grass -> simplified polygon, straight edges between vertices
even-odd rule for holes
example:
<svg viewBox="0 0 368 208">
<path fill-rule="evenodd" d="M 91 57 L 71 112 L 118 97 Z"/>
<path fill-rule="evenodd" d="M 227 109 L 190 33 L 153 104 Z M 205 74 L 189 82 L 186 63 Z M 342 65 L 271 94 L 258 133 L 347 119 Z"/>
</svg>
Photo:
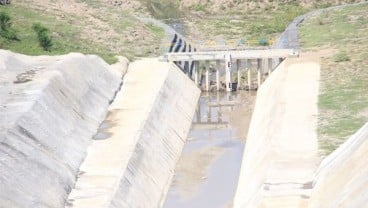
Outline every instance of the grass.
<svg viewBox="0 0 368 208">
<path fill-rule="evenodd" d="M 368 18 L 366 15 L 368 11 L 368 4 L 363 5 L 347 7 L 325 13 L 319 16 L 311 18 L 303 23 L 300 29 L 300 36 L 303 48 L 308 49 L 318 50 L 318 48 L 331 48 L 338 52 L 329 57 L 322 59 L 321 84 L 319 99 L 319 117 L 318 132 L 320 149 L 323 155 L 329 154 L 360 128 L 364 123 L 368 121 L 368 94 L 366 91 L 368 88 L 368 74 L 366 66 L 368 65 L 367 53 L 368 49 Z"/>
<path fill-rule="evenodd" d="M 120 10 L 111 6 L 101 6 L 102 1 L 90 0 L 85 2 L 97 12 L 91 14 L 91 18 L 87 18 L 81 14 L 64 14 L 59 11 L 36 9 L 23 4 L 16 2 L 10 5 L 0 7 L 0 12 L 4 11 L 9 14 L 12 19 L 13 27 L 16 31 L 20 41 L 9 41 L 0 37 L 0 48 L 14 51 L 20 53 L 31 55 L 55 55 L 64 54 L 72 52 L 78 52 L 86 54 L 95 54 L 100 56 L 107 62 L 111 64 L 117 61 L 115 55 L 122 55 L 127 57 L 131 60 L 139 56 L 157 56 L 160 52 L 158 49 L 164 34 L 162 29 L 151 26 L 147 26 L 140 22 L 127 12 L 123 12 Z M 31 28 L 34 23 L 40 23 L 49 29 L 53 44 L 49 53 L 44 51 L 39 45 L 36 33 Z M 137 31 L 137 34 L 145 34 L 137 37 L 130 32 Z M 89 22 L 92 17 L 96 22 Z"/>
<path fill-rule="evenodd" d="M 16 42 L 12 41 L 10 42 L 0 37 L 0 42 L 1 48 L 11 50 L 20 53 L 31 55 L 41 55 L 45 54 L 54 55 L 63 54 L 71 52 L 79 52 L 89 54 L 97 54 L 104 58 L 107 62 L 111 63 L 115 61 L 114 54 L 110 53 L 105 50 L 103 50 L 101 45 L 91 43 L 87 40 L 81 40 L 78 35 L 81 33 L 80 28 L 71 26 L 70 24 L 60 21 L 56 21 L 53 17 L 46 14 L 41 14 L 20 6 L 8 6 L 6 7 L 0 7 L 0 11 L 5 11 L 10 15 L 13 21 L 13 26 L 17 32 L 20 40 Z M 53 42 L 54 46 L 52 47 L 50 52 L 45 52 L 39 45 L 36 33 L 33 31 L 32 26 L 36 21 L 46 26 L 53 34 Z"/>
<path fill-rule="evenodd" d="M 179 1 L 171 0 L 140 0 L 141 2 L 146 8 L 151 15 L 157 19 L 179 18 L 181 17 L 182 13 L 180 9 L 179 8 Z"/>
<path fill-rule="evenodd" d="M 288 24 L 296 17 L 308 11 L 309 10 L 300 6 L 292 4 L 280 4 L 280 6 L 276 9 L 265 8 L 256 10 L 252 12 L 237 10 L 231 10 L 221 15 L 214 15 L 208 14 L 200 18 L 192 20 L 195 26 L 192 30 L 198 31 L 204 39 L 208 40 L 205 45 L 212 44 L 209 42 L 215 42 L 215 44 L 224 44 L 216 40 L 217 39 L 226 40 L 228 45 L 234 45 L 241 40 L 245 41 L 245 45 L 255 46 L 259 45 L 260 40 L 265 39 L 272 43 L 275 38 L 284 31 Z M 196 37 L 192 37 L 193 42 L 197 42 Z"/>
<path fill-rule="evenodd" d="M 349 56 L 346 51 L 342 51 L 338 53 L 333 56 L 333 61 L 336 62 L 342 62 L 349 61 L 351 60 Z"/>
</svg>

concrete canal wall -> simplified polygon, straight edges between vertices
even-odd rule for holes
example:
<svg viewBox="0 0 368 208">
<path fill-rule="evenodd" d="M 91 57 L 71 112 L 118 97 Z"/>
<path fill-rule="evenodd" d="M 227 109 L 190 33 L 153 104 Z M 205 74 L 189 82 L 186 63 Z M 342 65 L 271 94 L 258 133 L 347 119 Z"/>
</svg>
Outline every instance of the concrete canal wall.
<svg viewBox="0 0 368 208">
<path fill-rule="evenodd" d="M 238 208 L 251 207 L 301 207 L 310 193 L 310 187 L 313 180 L 313 174 L 318 164 L 316 125 L 317 121 L 317 102 L 319 83 L 319 72 L 320 68 L 317 63 L 300 60 L 296 62 L 286 58 L 260 88 L 257 94 L 256 104 L 252 117 L 244 153 L 238 186 L 234 201 L 234 207 Z"/>
<path fill-rule="evenodd" d="M 116 95 L 122 81 L 121 76 L 126 72 L 127 60 L 120 56 L 120 63 L 110 66 L 97 56 L 74 54 L 59 56 L 47 56 L 31 57 L 0 50 L 0 130 L 0 203 L 2 207 L 159 207 L 163 203 L 171 181 L 176 163 L 180 155 L 189 130 L 200 92 L 193 82 L 174 64 L 160 62 L 155 59 L 145 59 L 132 63 L 125 78 L 121 89 Z"/>
<path fill-rule="evenodd" d="M 309 208 L 314 208 L 325 207 L 329 208 L 338 207 L 363 207 L 367 206 L 368 200 L 367 185 L 368 187 L 368 161 L 367 157 L 368 147 L 368 123 L 367 123 L 335 151 L 323 160 L 317 172 L 313 190 L 309 204 Z"/>
<path fill-rule="evenodd" d="M 97 56 L 87 56 L 77 53 L 61 56 L 46 56 L 32 57 L 13 53 L 8 51 L 0 50 L 0 202 L 0 207 L 10 207 L 14 208 L 21 207 L 63 207 L 68 193 L 72 188 L 80 165 L 86 154 L 86 150 L 96 129 L 105 117 L 109 103 L 118 89 L 121 81 L 121 74 L 109 69 L 109 65 Z"/>
<path fill-rule="evenodd" d="M 348 140 L 320 163 L 320 159 L 318 155 L 318 147 L 316 129 L 318 111 L 316 106 L 319 86 L 319 64 L 299 59 L 297 61 L 289 60 L 284 61 L 266 81 L 258 91 L 255 109 L 252 118 L 242 164 L 239 181 L 233 207 L 237 208 L 256 207 L 308 207 L 312 208 L 325 207 L 364 207 L 368 202 L 368 196 L 366 190 L 368 179 L 367 153 L 368 149 L 368 124 L 366 124 Z"/>
<path fill-rule="evenodd" d="M 100 140 L 95 140 L 89 148 L 87 157 L 80 169 L 80 174 L 75 188 L 69 196 L 68 206 L 76 208 L 86 207 L 160 207 L 163 203 L 171 181 L 176 163 L 180 155 L 188 133 L 200 93 L 199 89 L 195 85 L 175 64 L 160 62 L 155 59 L 144 59 L 132 63 L 123 81 L 123 85 L 115 100 L 109 108 L 109 114 L 105 121 L 110 126 L 102 130 L 110 136 Z"/>
</svg>

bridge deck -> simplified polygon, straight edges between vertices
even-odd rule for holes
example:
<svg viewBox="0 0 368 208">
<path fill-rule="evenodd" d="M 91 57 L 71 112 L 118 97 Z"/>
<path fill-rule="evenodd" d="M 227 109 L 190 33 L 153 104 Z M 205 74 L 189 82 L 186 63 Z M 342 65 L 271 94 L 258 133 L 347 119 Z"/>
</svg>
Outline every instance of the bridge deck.
<svg viewBox="0 0 368 208">
<path fill-rule="evenodd" d="M 226 55 L 230 54 L 232 59 L 252 59 L 275 58 L 284 58 L 294 56 L 298 56 L 298 52 L 293 49 L 255 49 L 251 50 L 235 50 L 213 51 L 187 52 L 167 53 L 162 57 L 162 60 L 169 61 L 191 61 L 214 60 L 223 60 L 226 56 Z"/>
</svg>

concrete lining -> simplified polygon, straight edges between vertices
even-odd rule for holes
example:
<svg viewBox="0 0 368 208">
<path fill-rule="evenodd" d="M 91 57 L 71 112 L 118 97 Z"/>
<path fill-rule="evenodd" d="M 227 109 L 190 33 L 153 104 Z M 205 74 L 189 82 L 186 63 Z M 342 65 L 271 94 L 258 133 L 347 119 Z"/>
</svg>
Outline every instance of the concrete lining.
<svg viewBox="0 0 368 208">
<path fill-rule="evenodd" d="M 95 131 L 105 116 L 109 102 L 113 97 L 121 82 L 120 74 L 109 69 L 109 65 L 97 56 L 87 56 L 77 53 L 61 56 L 42 56 L 34 57 L 17 54 L 8 51 L 0 50 L 0 188 L 0 207 L 63 207 L 68 193 L 73 185 L 80 164 L 85 156 L 86 150 Z"/>
<path fill-rule="evenodd" d="M 335 151 L 323 160 L 317 172 L 315 184 L 311 197 L 309 205 L 310 208 L 325 207 L 323 208 L 346 207 L 366 207 L 368 203 L 368 194 L 367 190 L 368 182 L 368 161 L 367 157 L 368 147 L 368 123 L 367 123 Z"/>
<path fill-rule="evenodd" d="M 234 200 L 234 207 L 298 207 L 303 206 L 304 199 L 310 195 L 310 184 L 313 180 L 313 174 L 318 164 L 316 125 L 318 109 L 317 104 L 320 66 L 316 63 L 299 61 L 295 64 L 288 60 L 282 62 L 261 87 L 258 92 L 255 107 L 250 126 L 241 169 L 237 191 Z"/>
<path fill-rule="evenodd" d="M 76 186 L 70 194 L 67 207 L 77 208 L 88 207 L 161 207 L 169 187 L 176 163 L 180 155 L 188 133 L 200 93 L 199 89 L 173 63 L 160 62 L 156 59 L 145 59 L 132 63 L 124 79 L 124 83 L 121 90 L 112 104 L 109 108 L 109 114 L 105 121 L 112 125 L 104 131 L 111 135 L 103 140 L 95 140 L 89 148 L 87 157 L 80 168 L 80 172 Z"/>
</svg>

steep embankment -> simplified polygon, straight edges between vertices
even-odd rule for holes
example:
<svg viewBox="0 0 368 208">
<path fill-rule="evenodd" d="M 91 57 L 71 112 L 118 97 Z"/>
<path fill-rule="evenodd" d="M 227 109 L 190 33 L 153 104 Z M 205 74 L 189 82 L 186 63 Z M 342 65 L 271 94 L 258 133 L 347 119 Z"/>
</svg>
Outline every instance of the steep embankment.
<svg viewBox="0 0 368 208">
<path fill-rule="evenodd" d="M 72 54 L 55 57 L 42 56 L 38 57 L 31 57 L 0 50 L 0 174 L 0 207 L 63 207 L 68 193 L 73 186 L 79 166 L 85 156 L 87 147 L 90 143 L 91 139 L 97 128 L 105 116 L 108 106 L 121 81 L 119 73 L 109 70 L 109 66 L 102 59 L 95 56 L 87 56 L 79 54 Z"/>
<path fill-rule="evenodd" d="M 68 206 L 76 208 L 103 207 L 160 207 L 164 200 L 174 173 L 175 164 L 179 158 L 189 130 L 200 92 L 193 82 L 174 65 L 170 63 L 160 62 L 155 59 L 146 59 L 134 62 L 129 66 L 129 70 L 123 81 L 124 85 L 109 109 L 109 114 L 105 121 L 105 127 L 101 130 L 107 136 L 94 141 L 88 150 L 88 156 L 81 167 L 79 177 L 75 187 L 69 197 Z"/>
<path fill-rule="evenodd" d="M 247 142 L 244 153 L 239 182 L 234 202 L 234 207 L 298 207 L 303 205 L 305 197 L 310 195 L 310 185 L 313 179 L 313 174 L 318 164 L 316 125 L 318 86 L 319 88 L 319 72 L 320 68 L 318 63 L 299 60 L 298 62 L 291 60 L 284 61 L 266 81 L 258 91 L 255 108 L 250 125 Z"/>
<path fill-rule="evenodd" d="M 368 122 L 365 125 L 329 156 L 325 158 L 319 167 L 309 207 L 313 208 L 324 207 L 363 207 L 367 206 L 368 200 L 367 192 L 368 182 L 368 161 L 367 157 L 368 147 Z"/>
</svg>

